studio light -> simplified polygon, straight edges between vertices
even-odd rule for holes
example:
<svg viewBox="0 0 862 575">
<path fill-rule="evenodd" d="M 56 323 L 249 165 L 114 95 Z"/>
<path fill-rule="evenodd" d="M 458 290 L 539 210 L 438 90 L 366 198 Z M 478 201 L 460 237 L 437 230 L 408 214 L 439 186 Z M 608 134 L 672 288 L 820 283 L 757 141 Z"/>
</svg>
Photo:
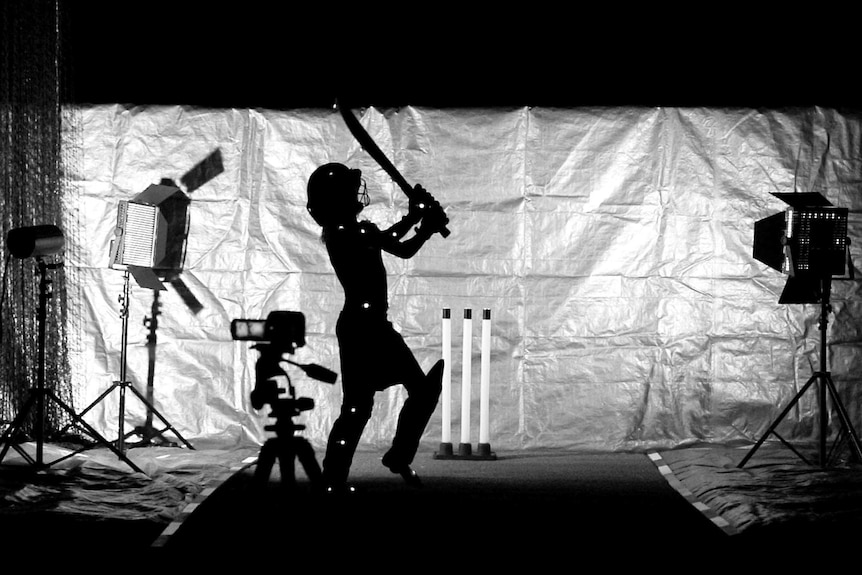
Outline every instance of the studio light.
<svg viewBox="0 0 862 575">
<path fill-rule="evenodd" d="M 826 468 L 840 443 L 849 442 L 851 454 L 858 464 L 862 461 L 862 444 L 853 426 L 849 413 L 844 406 L 828 368 L 828 349 L 827 342 L 828 316 L 831 311 L 831 283 L 834 277 L 844 275 L 849 269 L 849 279 L 853 279 L 853 267 L 850 257 L 847 230 L 848 209 L 835 207 L 818 192 L 801 193 L 778 193 L 772 194 L 791 206 L 783 213 L 774 214 L 755 223 L 753 254 L 755 258 L 772 268 L 781 271 L 789 276 L 779 301 L 784 304 L 805 304 L 818 303 L 820 307 L 819 329 L 820 333 L 819 367 L 738 465 L 742 468 L 768 437 L 773 434 L 804 461 L 809 461 L 777 432 L 778 425 L 794 408 L 809 388 L 816 382 L 819 417 L 819 463 Z M 831 448 L 826 444 L 830 434 L 830 417 L 833 410 L 837 414 L 840 429 Z"/>
<path fill-rule="evenodd" d="M 48 271 L 63 267 L 63 262 L 48 262 L 42 257 L 59 254 L 64 248 L 63 233 L 58 227 L 50 224 L 13 229 L 7 235 L 7 242 L 10 253 L 18 258 L 36 257 L 39 279 L 39 300 L 37 317 L 38 335 L 38 358 L 36 376 L 36 383 L 22 409 L 0 437 L 0 463 L 12 447 L 26 462 L 42 469 L 66 459 L 71 455 L 64 456 L 47 463 L 44 458 L 45 430 L 48 403 L 52 402 L 70 417 L 73 425 L 78 425 L 104 445 L 112 449 L 110 444 L 80 417 L 51 389 L 46 386 L 46 366 L 47 316 L 48 301 L 54 293 Z M 32 416 L 33 422 L 35 449 L 35 457 L 21 445 L 20 437 L 24 434 L 24 428 Z"/>
<path fill-rule="evenodd" d="M 848 268 L 849 244 L 847 233 L 848 208 L 835 207 L 821 194 L 814 192 L 802 193 L 772 193 L 791 207 L 784 211 L 755 222 L 753 255 L 757 260 L 789 276 L 779 300 L 783 304 L 795 304 L 818 303 L 822 297 L 822 279 L 844 275 Z"/>
<path fill-rule="evenodd" d="M 40 257 L 54 255 L 62 251 L 64 247 L 64 237 L 60 228 L 54 225 L 40 225 L 36 226 L 16 228 L 7 233 L 7 245 L 10 252 L 16 258 Z"/>
<path fill-rule="evenodd" d="M 171 185 L 153 184 L 130 200 L 121 201 L 118 210 L 115 232 L 116 237 L 111 243 L 110 267 L 114 269 L 129 270 L 141 286 L 156 289 L 164 289 L 158 276 L 164 276 L 181 268 L 188 228 L 188 208 L 190 200 L 179 188 Z"/>
</svg>

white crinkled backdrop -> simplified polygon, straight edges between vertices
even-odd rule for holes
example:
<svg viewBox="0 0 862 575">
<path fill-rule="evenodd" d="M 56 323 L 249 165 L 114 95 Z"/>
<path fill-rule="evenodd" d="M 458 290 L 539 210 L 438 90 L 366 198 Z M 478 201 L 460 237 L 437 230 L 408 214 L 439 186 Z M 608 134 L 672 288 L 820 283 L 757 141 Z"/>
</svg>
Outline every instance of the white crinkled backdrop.
<svg viewBox="0 0 862 575">
<path fill-rule="evenodd" d="M 410 182 L 421 183 L 447 207 L 452 233 L 448 240 L 436 235 L 413 260 L 388 259 L 391 317 L 426 370 L 441 356 L 441 308 L 453 309 L 453 438 L 460 434 L 461 310 L 492 309 L 491 384 L 491 444 L 496 450 L 544 447 L 589 450 L 666 448 L 699 441 L 721 443 L 757 439 L 817 367 L 819 306 L 777 304 L 786 277 L 752 258 L 753 222 L 787 207 L 770 193 L 819 190 L 838 206 L 849 207 L 853 262 L 862 262 L 862 123 L 831 109 L 770 110 L 686 108 L 365 109 L 361 122 Z M 127 379 L 141 391 L 152 380 L 155 406 L 191 443 L 261 443 L 268 410 L 254 411 L 249 401 L 257 352 L 230 337 L 231 319 L 263 319 L 272 310 L 303 311 L 307 320 L 307 345 L 290 358 L 339 370 L 334 325 L 343 299 L 315 224 L 305 210 L 305 180 L 318 165 L 335 160 L 363 170 L 372 202 L 364 216 L 382 226 L 396 221 L 407 210 L 404 195 L 355 142 L 336 110 L 196 109 L 108 105 L 76 109 L 65 135 L 74 188 L 68 196 L 66 264 L 69 278 L 70 340 L 77 410 L 88 406 L 119 377 L 122 333 L 118 299 L 123 290 L 123 273 L 107 266 L 118 205 L 165 177 L 176 180 L 215 149 L 221 150 L 225 172 L 191 193 L 189 240 L 182 278 L 204 307 L 194 315 L 171 287 L 160 295 L 155 363 L 150 368 L 145 319 L 153 317 L 153 292 L 131 282 Z M 861 427 L 858 390 L 862 380 L 862 301 L 858 281 L 835 280 L 829 336 L 831 371 L 857 427 Z M 286 366 L 299 395 L 313 397 L 317 407 L 302 416 L 306 436 L 321 447 L 340 405 L 340 388 L 310 380 L 294 367 Z M 404 393 L 398 386 L 381 394 L 361 445 L 384 446 L 391 437 Z M 85 418 L 110 439 L 118 436 L 118 392 L 95 404 Z M 815 434 L 816 407 L 812 394 L 787 421 L 790 438 Z M 141 424 L 147 410 L 133 399 L 126 399 L 126 430 Z M 478 406 L 480 320 L 474 320 L 474 404 Z M 429 448 L 441 441 L 439 406 L 424 437 Z"/>
</svg>

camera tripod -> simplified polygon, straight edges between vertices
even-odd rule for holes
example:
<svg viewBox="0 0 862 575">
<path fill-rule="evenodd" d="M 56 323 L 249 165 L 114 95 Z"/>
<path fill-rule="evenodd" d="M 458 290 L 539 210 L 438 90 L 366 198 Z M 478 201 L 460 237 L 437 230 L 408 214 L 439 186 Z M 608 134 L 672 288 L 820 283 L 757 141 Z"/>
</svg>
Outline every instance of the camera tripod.
<svg viewBox="0 0 862 575">
<path fill-rule="evenodd" d="M 306 427 L 293 422 L 292 418 L 302 410 L 295 408 L 296 401 L 311 400 L 307 398 L 294 399 L 294 398 L 279 400 L 270 415 L 276 418 L 276 424 L 264 428 L 269 431 L 275 431 L 277 437 L 266 440 L 260 452 L 255 473 L 255 480 L 265 484 L 269 479 L 274 463 L 278 459 L 282 485 L 292 490 L 296 485 L 295 461 L 299 460 L 314 490 L 322 485 L 322 473 L 311 443 L 305 438 L 295 434 Z M 284 410 L 290 413 L 280 413 Z"/>
<path fill-rule="evenodd" d="M 18 452 L 29 464 L 38 468 L 45 468 L 67 459 L 80 452 L 80 450 L 46 463 L 44 459 L 44 435 L 46 400 L 52 401 L 71 417 L 72 421 L 67 428 L 78 424 L 100 444 L 106 446 L 136 471 L 142 471 L 120 451 L 78 415 L 52 391 L 45 388 L 45 359 L 47 308 L 47 301 L 51 294 L 51 281 L 47 277 L 47 270 L 59 267 L 61 264 L 47 264 L 41 257 L 37 261 L 40 278 L 40 292 L 38 314 L 38 359 L 36 388 L 32 389 L 22 409 L 0 439 L 4 444 L 0 454 L 0 463 L 4 459 L 10 446 Z M 35 408 L 35 427 L 36 453 L 35 459 L 18 444 L 10 444 L 21 430 L 29 412 Z"/>
<path fill-rule="evenodd" d="M 821 311 L 819 323 L 820 335 L 820 346 L 819 353 L 820 369 L 814 373 L 763 435 L 741 461 L 737 467 L 741 469 L 760 447 L 770 434 L 774 434 L 781 442 L 798 456 L 805 464 L 812 464 L 801 453 L 776 432 L 776 428 L 806 392 L 815 382 L 819 382 L 817 391 L 819 418 L 819 464 L 825 468 L 831 458 L 831 454 L 827 452 L 827 440 L 829 433 L 829 416 L 827 402 L 827 392 L 832 401 L 832 405 L 837 413 L 841 424 L 841 429 L 832 447 L 833 454 L 836 446 L 846 437 L 850 444 L 851 454 L 857 463 L 862 463 L 862 446 L 827 368 L 827 335 L 828 315 L 831 311 L 831 277 L 825 277 L 820 279 L 821 289 Z"/>
<path fill-rule="evenodd" d="M 274 463 L 278 460 L 280 468 L 282 483 L 287 489 L 293 489 L 296 484 L 295 462 L 299 460 L 314 490 L 320 488 L 323 483 L 322 471 L 316 459 L 313 447 L 307 439 L 296 434 L 306 426 L 293 422 L 293 418 L 314 408 L 314 400 L 307 397 L 297 398 L 294 387 L 280 363 L 284 361 L 300 368 L 312 378 L 329 383 L 335 382 L 336 374 L 315 364 L 303 365 L 283 358 L 283 353 L 292 353 L 296 346 L 291 342 L 266 343 L 261 341 L 253 346 L 260 354 L 255 366 L 255 387 L 250 396 L 252 408 L 260 409 L 265 405 L 270 405 L 271 409 L 269 416 L 276 420 L 274 425 L 265 426 L 265 430 L 275 432 L 276 437 L 266 440 L 260 452 L 254 478 L 258 483 L 266 483 L 269 479 Z M 275 382 L 280 376 L 286 378 L 289 393 L 287 398 L 278 398 L 285 390 Z"/>
</svg>

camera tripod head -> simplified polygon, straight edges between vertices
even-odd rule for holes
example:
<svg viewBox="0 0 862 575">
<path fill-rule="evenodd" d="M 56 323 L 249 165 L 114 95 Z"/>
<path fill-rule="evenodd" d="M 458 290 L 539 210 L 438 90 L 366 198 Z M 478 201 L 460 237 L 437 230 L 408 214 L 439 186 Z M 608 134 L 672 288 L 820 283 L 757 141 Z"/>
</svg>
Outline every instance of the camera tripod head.
<svg viewBox="0 0 862 575">
<path fill-rule="evenodd" d="M 284 390 L 275 384 L 274 378 L 282 376 L 287 379 L 291 398 L 295 395 L 290 379 L 285 370 L 281 367 L 281 363 L 287 363 L 298 367 L 307 375 L 313 379 L 333 385 L 337 379 L 337 373 L 316 364 L 301 364 L 290 360 L 283 357 L 281 349 L 267 344 L 253 344 L 252 349 L 258 350 L 261 354 L 256 364 L 256 381 L 255 388 L 252 393 L 252 404 L 255 409 L 260 409 L 266 404 L 272 404 Z"/>
<path fill-rule="evenodd" d="M 258 411 L 268 404 L 271 410 L 269 415 L 276 419 L 276 424 L 264 428 L 269 431 L 276 431 L 278 435 L 291 434 L 296 431 L 304 429 L 304 426 L 293 422 L 293 418 L 305 411 L 311 411 L 314 407 L 313 398 L 296 396 L 295 389 L 286 373 L 280 366 L 282 359 L 281 354 L 272 350 L 267 344 L 258 344 L 252 347 L 262 352 L 256 366 L 256 384 L 250 395 L 252 407 Z M 287 389 L 279 386 L 276 380 L 277 376 L 284 376 L 287 381 Z M 320 366 L 310 366 L 323 370 Z"/>
</svg>

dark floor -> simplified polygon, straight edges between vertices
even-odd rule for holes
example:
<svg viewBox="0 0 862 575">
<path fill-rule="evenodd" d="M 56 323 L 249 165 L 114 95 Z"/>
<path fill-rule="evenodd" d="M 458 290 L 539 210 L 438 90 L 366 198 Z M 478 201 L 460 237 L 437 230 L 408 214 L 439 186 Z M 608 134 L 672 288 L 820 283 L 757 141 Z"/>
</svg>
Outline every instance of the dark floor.
<svg viewBox="0 0 862 575">
<path fill-rule="evenodd" d="M 550 450 L 498 453 L 494 461 L 437 460 L 430 451 L 419 455 L 414 465 L 424 481 L 421 488 L 410 487 L 379 464 L 379 452 L 359 452 L 352 472 L 357 492 L 340 498 L 313 493 L 300 464 L 293 466 L 299 481 L 292 491 L 282 483 L 277 465 L 264 479 L 255 479 L 257 448 L 196 450 L 160 447 L 129 450 L 129 455 L 147 474 L 135 473 L 108 452 L 91 455 L 88 461 L 35 472 L 25 466 L 5 465 L 0 474 L 0 521 L 5 548 L 121 551 L 132 556 L 216 563 L 238 560 L 323 568 L 349 558 L 358 564 L 427 567 L 552 567 L 562 558 L 595 556 L 621 564 L 661 560 L 709 562 L 717 558 L 739 564 L 738 553 L 763 562 L 784 561 L 799 549 L 846 549 L 862 535 L 862 481 L 858 467 L 822 470 L 800 463 L 779 446 L 762 449 L 742 470 L 736 466 L 746 451 L 724 447 L 702 447 L 655 453 L 578 453 Z"/>
<path fill-rule="evenodd" d="M 334 548 L 350 554 L 377 548 L 396 557 L 456 553 L 460 549 L 469 552 L 471 559 L 498 563 L 500 551 L 519 549 L 517 558 L 506 553 L 506 563 L 526 561 L 532 565 L 549 550 L 612 541 L 631 547 L 657 543 L 674 545 L 681 541 L 725 541 L 726 535 L 671 489 L 645 455 L 578 455 L 563 453 L 501 454 L 496 462 L 418 460 L 416 468 L 424 480 L 421 489 L 412 488 L 378 464 L 376 454 L 360 454 L 355 481 L 357 493 L 341 497 L 313 496 L 302 483 L 294 494 L 285 493 L 278 482 L 270 482 L 262 493 L 255 488 L 251 469 L 237 475 L 185 522 L 168 544 L 167 549 L 195 552 L 216 545 L 277 545 L 288 538 L 312 558 Z"/>
</svg>

